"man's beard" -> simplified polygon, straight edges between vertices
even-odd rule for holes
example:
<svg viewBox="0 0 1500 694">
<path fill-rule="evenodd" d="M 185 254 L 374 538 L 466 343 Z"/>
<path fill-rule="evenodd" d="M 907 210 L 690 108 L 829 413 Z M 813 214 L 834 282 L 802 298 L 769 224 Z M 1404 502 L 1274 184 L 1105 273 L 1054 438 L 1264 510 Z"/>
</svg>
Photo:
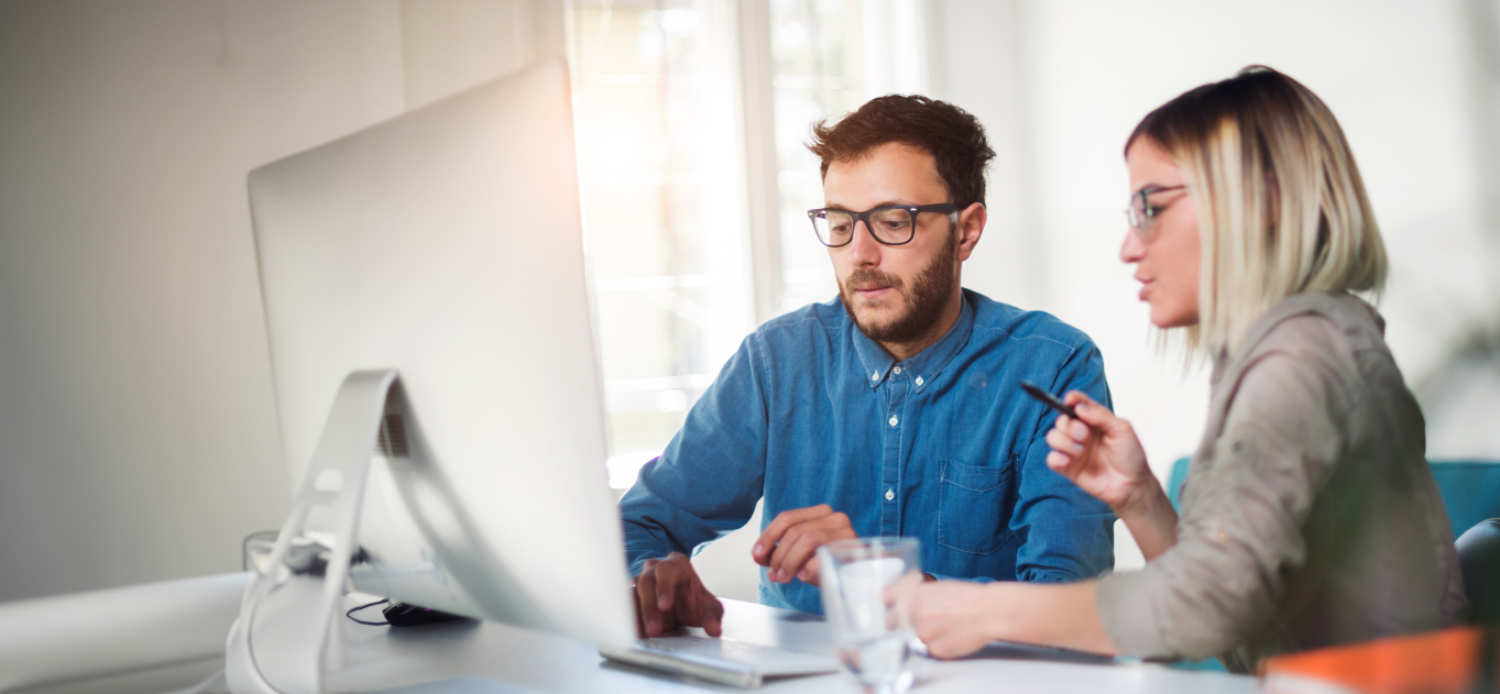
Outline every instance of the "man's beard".
<svg viewBox="0 0 1500 694">
<path fill-rule="evenodd" d="M 955 259 L 957 232 L 950 234 L 941 253 L 927 266 L 918 273 L 909 290 L 898 277 L 867 268 L 855 271 L 840 284 L 840 294 L 846 309 L 857 327 L 866 335 L 877 342 L 898 344 L 912 342 L 921 338 L 940 320 L 943 306 L 951 294 L 955 279 Z M 902 299 L 906 310 L 883 326 L 865 322 L 853 307 L 853 286 L 866 282 L 874 282 L 894 288 Z"/>
</svg>

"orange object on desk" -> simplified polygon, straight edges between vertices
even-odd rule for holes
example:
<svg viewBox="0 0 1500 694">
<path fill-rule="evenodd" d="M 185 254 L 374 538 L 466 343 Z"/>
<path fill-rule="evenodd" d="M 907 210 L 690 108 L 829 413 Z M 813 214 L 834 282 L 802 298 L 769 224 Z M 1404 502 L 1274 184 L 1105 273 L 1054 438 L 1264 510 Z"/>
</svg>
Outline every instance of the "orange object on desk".
<svg viewBox="0 0 1500 694">
<path fill-rule="evenodd" d="M 1468 694 L 1474 691 L 1481 668 L 1480 651 L 1486 647 L 1486 630 L 1473 627 L 1458 627 L 1422 634 L 1388 638 L 1375 641 L 1290 654 L 1270 659 L 1262 671 L 1262 690 L 1277 694 L 1307 694 L 1345 691 L 1363 694 Z M 1493 691 L 1495 659 L 1493 651 L 1488 664 L 1489 690 Z M 1494 649 L 1496 641 L 1490 640 L 1489 648 Z"/>
</svg>

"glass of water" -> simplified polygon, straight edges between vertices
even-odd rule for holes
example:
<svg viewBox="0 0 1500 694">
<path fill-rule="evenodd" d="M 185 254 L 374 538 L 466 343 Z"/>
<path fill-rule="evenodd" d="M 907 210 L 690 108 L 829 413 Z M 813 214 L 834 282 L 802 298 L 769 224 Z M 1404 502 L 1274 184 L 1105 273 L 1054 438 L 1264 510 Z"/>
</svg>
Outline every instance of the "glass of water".
<svg viewBox="0 0 1500 694">
<path fill-rule="evenodd" d="M 899 694 L 909 689 L 913 681 L 910 643 L 914 637 L 911 606 L 917 589 L 923 579 L 920 567 L 920 543 L 914 538 L 876 537 L 830 543 L 817 549 L 824 611 L 833 633 L 841 661 L 866 692 L 878 694 Z"/>
</svg>

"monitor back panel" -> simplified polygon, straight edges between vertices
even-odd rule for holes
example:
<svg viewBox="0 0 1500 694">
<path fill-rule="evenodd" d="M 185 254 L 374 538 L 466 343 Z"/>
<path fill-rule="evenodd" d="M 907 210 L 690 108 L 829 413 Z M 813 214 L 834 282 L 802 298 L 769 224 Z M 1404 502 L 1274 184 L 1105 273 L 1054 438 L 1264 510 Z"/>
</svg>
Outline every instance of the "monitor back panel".
<svg viewBox="0 0 1500 694">
<path fill-rule="evenodd" d="M 632 635 L 619 518 L 605 483 L 606 438 L 601 386 L 585 279 L 568 77 L 561 61 L 547 62 L 251 172 L 250 191 L 284 451 L 294 479 L 301 479 L 340 383 L 351 370 L 397 368 L 431 460 L 456 498 L 439 500 L 460 510 L 481 536 L 446 546 L 482 546 L 489 571 L 508 586 L 469 575 L 464 586 L 487 615 L 601 642 L 628 642 Z M 532 601 L 533 607 L 517 611 L 515 601 Z"/>
</svg>

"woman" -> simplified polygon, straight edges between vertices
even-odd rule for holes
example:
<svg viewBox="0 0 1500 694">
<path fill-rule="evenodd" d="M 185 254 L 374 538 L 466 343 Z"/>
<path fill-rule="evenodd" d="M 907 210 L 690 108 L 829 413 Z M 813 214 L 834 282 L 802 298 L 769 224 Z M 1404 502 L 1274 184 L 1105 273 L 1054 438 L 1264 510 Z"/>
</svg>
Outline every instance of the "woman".
<svg viewBox="0 0 1500 694">
<path fill-rule="evenodd" d="M 1231 79 L 1193 89 L 1147 115 L 1126 143 L 1132 195 L 1121 259 L 1134 266 L 1155 327 L 1179 330 L 1189 346 L 1213 361 L 1209 422 L 1182 491 L 1182 515 L 1174 512 L 1129 423 L 1075 391 L 1065 396 L 1079 418 L 1060 417 L 1048 435 L 1050 466 L 1116 510 L 1149 562 L 1144 569 L 1068 585 L 931 583 L 923 586 L 917 608 L 918 633 L 936 656 L 953 657 L 974 651 L 995 638 L 1154 658 L 1222 658 L 1232 671 L 1248 672 L 1279 653 L 1460 624 L 1467 610 L 1447 515 L 1424 456 L 1424 421 L 1383 340 L 1383 321 L 1373 308 L 1349 292 L 1379 292 L 1386 274 L 1385 251 L 1355 164 L 1338 123 L 1322 101 L 1297 81 L 1265 67 L 1250 67 Z"/>
</svg>

